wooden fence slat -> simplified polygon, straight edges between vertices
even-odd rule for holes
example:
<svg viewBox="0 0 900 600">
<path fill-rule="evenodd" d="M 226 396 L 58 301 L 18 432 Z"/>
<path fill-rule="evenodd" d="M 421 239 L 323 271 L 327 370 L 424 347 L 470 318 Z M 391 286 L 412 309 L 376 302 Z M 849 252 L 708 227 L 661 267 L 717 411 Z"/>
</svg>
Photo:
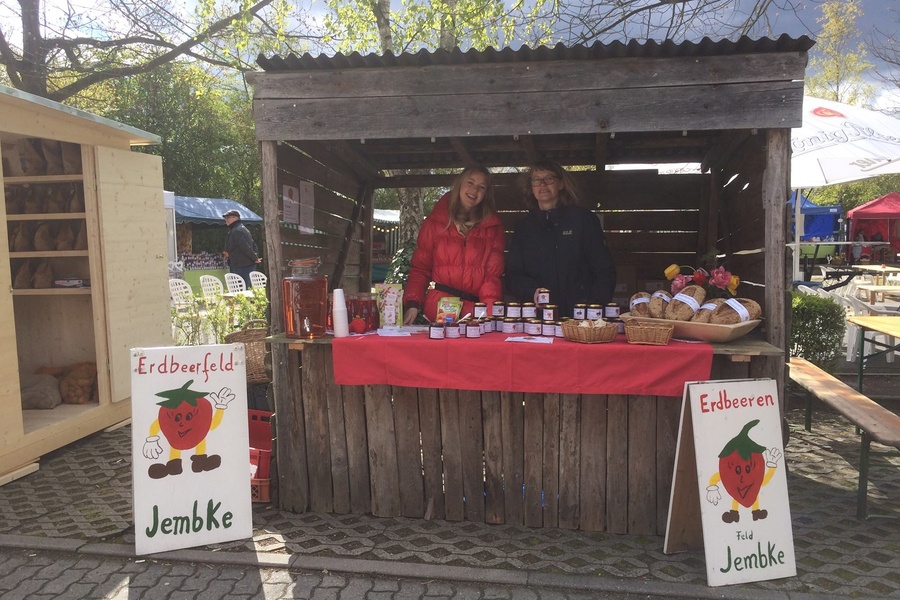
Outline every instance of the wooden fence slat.
<svg viewBox="0 0 900 600">
<path fill-rule="evenodd" d="M 465 520 L 476 522 L 484 522 L 485 501 L 484 496 L 484 463 L 482 419 L 481 392 L 469 390 L 459 390 L 459 408 L 461 441 L 466 440 L 461 445 L 461 453 L 463 477 L 463 489 L 465 497 Z"/>
<path fill-rule="evenodd" d="M 279 345 L 274 345 L 272 350 L 275 399 L 275 426 L 278 478 L 277 482 L 278 506 L 283 510 L 298 513 L 308 512 L 309 504 L 308 460 L 306 451 L 305 424 L 303 405 L 303 380 L 300 375 L 300 353 Z"/>
<path fill-rule="evenodd" d="M 578 395 L 570 394 L 562 394 L 560 398 L 559 447 L 559 497 L 558 508 L 559 514 L 558 527 L 568 529 L 577 529 L 579 525 L 579 484 L 580 454 L 579 447 L 580 431 L 579 414 L 580 399 Z"/>
<path fill-rule="evenodd" d="M 347 447 L 347 458 L 350 483 L 350 502 L 352 514 L 367 514 L 371 509 L 371 498 L 367 432 L 364 390 L 362 386 L 342 386 L 344 409 L 344 416 Z"/>
<path fill-rule="evenodd" d="M 494 391 L 482 391 L 482 416 L 484 443 L 485 483 L 485 522 L 493 524 L 504 523 L 504 507 L 505 503 L 503 485 L 504 468 L 503 461 L 502 426 L 502 420 L 500 392 Z"/>
<path fill-rule="evenodd" d="M 396 439 L 390 386 L 385 385 L 365 385 L 366 414 L 369 445 L 369 462 L 370 466 L 372 514 L 376 516 L 389 517 L 400 516 L 399 479 L 397 461 Z"/>
<path fill-rule="evenodd" d="M 442 448 L 441 435 L 441 422 L 438 395 L 438 390 L 431 388 L 419 388 L 418 394 L 420 430 L 422 441 L 422 456 L 424 476 L 424 486 L 425 512 L 427 518 L 445 519 L 445 498 L 443 486 Z"/>
<path fill-rule="evenodd" d="M 525 405 L 524 412 L 525 419 L 524 436 L 525 525 L 532 527 L 541 527 L 543 523 L 542 480 L 543 444 L 543 395 L 536 393 L 525 393 L 524 398 Z"/>
<path fill-rule="evenodd" d="M 303 404 L 306 425 L 305 429 L 310 491 L 310 510 L 314 512 L 332 512 L 333 502 L 330 443 L 329 439 L 327 398 L 324 371 L 325 365 L 324 354 L 332 349 L 328 346 L 311 344 L 304 349 L 301 376 L 304 380 L 303 391 Z"/>
<path fill-rule="evenodd" d="M 418 397 L 416 388 L 402 387 L 392 387 L 394 410 L 394 417 L 397 441 L 397 454 L 401 516 L 420 519 L 424 516 L 423 481 L 419 427 Z"/>
<path fill-rule="evenodd" d="M 334 382 L 332 353 L 328 350 L 321 353 L 323 357 L 328 421 L 328 431 L 330 444 L 332 488 L 333 492 L 333 512 L 339 514 L 346 514 L 350 512 L 350 487 L 348 464 L 347 446 L 343 406 L 342 389 Z"/>
<path fill-rule="evenodd" d="M 542 471 L 543 506 L 543 526 L 554 528 L 558 527 L 559 487 L 560 431 L 560 399 L 559 394 L 549 394 L 544 394 L 543 403 L 543 448 Z"/>
<path fill-rule="evenodd" d="M 656 444 L 656 399 L 652 396 L 629 396 L 628 433 L 628 471 L 630 475 L 628 481 L 628 534 L 637 534 L 652 535 L 656 533 L 656 467 L 657 463 Z"/>
<path fill-rule="evenodd" d="M 445 519 L 452 521 L 461 521 L 464 517 L 464 489 L 460 433 L 459 402 L 457 390 L 442 389 L 438 391 L 439 398 L 445 496 Z"/>
<path fill-rule="evenodd" d="M 657 406 L 657 420 L 656 445 L 657 467 L 656 477 L 657 499 L 657 535 L 665 535 L 665 533 L 674 468 L 681 403 L 680 399 L 668 397 L 660 397 L 656 398 Z"/>
<path fill-rule="evenodd" d="M 607 402 L 608 419 L 607 426 L 607 529 L 610 533 L 627 534 L 628 522 L 628 409 L 629 397 L 621 395 L 607 395 Z"/>
<path fill-rule="evenodd" d="M 608 400 L 606 395 L 586 395 L 581 397 L 580 434 L 580 452 L 581 458 L 580 471 L 581 487 L 579 495 L 580 515 L 580 529 L 588 531 L 605 531 L 607 526 L 607 460 Z"/>
<path fill-rule="evenodd" d="M 523 494 L 524 476 L 524 394 L 519 392 L 510 392 L 500 391 L 502 431 L 504 501 L 505 523 L 517 525 L 524 524 L 524 498 Z"/>
</svg>

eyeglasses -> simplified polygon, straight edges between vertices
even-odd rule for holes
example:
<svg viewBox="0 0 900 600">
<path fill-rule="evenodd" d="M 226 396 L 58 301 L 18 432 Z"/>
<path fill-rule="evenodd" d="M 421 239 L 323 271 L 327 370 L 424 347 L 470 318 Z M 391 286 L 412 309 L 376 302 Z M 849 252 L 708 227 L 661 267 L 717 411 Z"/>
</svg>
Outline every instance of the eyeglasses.
<svg viewBox="0 0 900 600">
<path fill-rule="evenodd" d="M 555 184 L 559 179 L 559 177 L 555 175 L 549 175 L 542 178 L 538 178 L 536 177 L 531 179 L 530 182 L 533 187 L 538 187 L 543 184 L 549 186 Z"/>
</svg>

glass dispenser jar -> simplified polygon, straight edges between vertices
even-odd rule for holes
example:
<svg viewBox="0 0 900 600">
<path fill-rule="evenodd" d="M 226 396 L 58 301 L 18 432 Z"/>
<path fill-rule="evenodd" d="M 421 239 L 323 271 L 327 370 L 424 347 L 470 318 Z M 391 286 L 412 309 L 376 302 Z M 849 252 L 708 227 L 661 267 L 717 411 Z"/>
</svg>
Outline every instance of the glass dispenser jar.
<svg viewBox="0 0 900 600">
<path fill-rule="evenodd" d="M 322 262 L 317 258 L 294 260 L 289 262 L 291 273 L 282 280 L 285 336 L 289 338 L 308 339 L 323 337 L 326 331 L 327 309 L 327 277 L 318 275 L 318 268 Z"/>
</svg>

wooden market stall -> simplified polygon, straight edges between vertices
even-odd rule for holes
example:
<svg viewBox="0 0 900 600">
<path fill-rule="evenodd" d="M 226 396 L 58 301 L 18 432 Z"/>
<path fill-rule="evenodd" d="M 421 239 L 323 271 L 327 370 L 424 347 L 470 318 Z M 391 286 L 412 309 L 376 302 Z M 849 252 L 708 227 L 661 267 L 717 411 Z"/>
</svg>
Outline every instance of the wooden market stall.
<svg viewBox="0 0 900 600">
<path fill-rule="evenodd" d="M 0 225 L 8 242 L 0 254 L 0 311 L 4 323 L 0 344 L 0 481 L 34 469 L 41 455 L 130 418 L 131 347 L 169 345 L 172 340 L 168 301 L 165 228 L 161 158 L 133 151 L 130 146 L 160 143 L 154 135 L 0 85 L 0 153 L 2 157 L 5 204 Z"/>
<path fill-rule="evenodd" d="M 695 265 L 698 257 L 714 247 L 745 283 L 740 293 L 761 303 L 766 321 L 753 338 L 715 348 L 712 377 L 773 377 L 782 385 L 787 331 L 789 264 L 785 250 L 790 128 L 800 126 L 804 75 L 810 39 L 783 36 L 777 39 L 627 44 L 379 55 L 259 57 L 263 72 L 251 74 L 257 137 L 260 141 L 269 277 L 278 282 L 288 259 L 320 255 L 331 288 L 368 289 L 374 189 L 447 186 L 458 168 L 477 162 L 494 169 L 499 209 L 508 234 L 525 210 L 515 170 L 543 157 L 574 168 L 592 209 L 601 216 L 619 273 L 619 298 L 662 285 L 664 268 L 671 263 Z M 273 343 L 279 504 L 287 509 L 475 519 L 626 532 L 662 531 L 671 474 L 678 398 L 637 395 L 575 394 L 562 421 L 559 393 L 465 392 L 466 401 L 444 400 L 464 393 L 453 389 L 334 385 L 328 342 L 305 346 Z M 535 471 L 530 482 L 548 493 L 527 492 L 537 511 L 448 512 L 458 501 L 436 496 L 460 491 L 447 482 L 448 468 L 463 461 L 467 481 L 497 485 L 483 471 L 490 460 L 508 494 L 518 486 L 507 470 L 523 462 Z M 315 232 L 307 234 L 281 220 L 281 191 L 302 181 L 314 185 Z M 559 488 L 564 455 L 571 475 L 595 459 L 590 475 L 603 482 L 600 489 L 575 475 L 564 494 Z M 667 174 L 655 167 L 617 171 L 618 165 L 692 163 L 699 167 L 693 174 Z M 554 489 L 570 504 L 566 518 L 546 512 Z M 456 430 L 482 442 L 464 462 Z M 503 425 L 490 415 L 513 411 Z M 273 295 L 273 315 L 281 315 L 281 300 Z M 587 516 L 598 501 L 603 515 Z M 438 450 L 426 454 L 425 443 L 436 443 Z M 529 444 L 515 445 L 530 430 Z M 284 331 L 276 317 L 272 333 Z"/>
</svg>

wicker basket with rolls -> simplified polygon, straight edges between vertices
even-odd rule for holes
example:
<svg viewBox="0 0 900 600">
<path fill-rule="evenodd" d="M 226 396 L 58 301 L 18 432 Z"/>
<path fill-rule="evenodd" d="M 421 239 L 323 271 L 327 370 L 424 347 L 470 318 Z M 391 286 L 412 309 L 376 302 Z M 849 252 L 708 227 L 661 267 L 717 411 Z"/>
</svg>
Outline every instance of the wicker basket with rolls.
<svg viewBox="0 0 900 600">
<path fill-rule="evenodd" d="M 590 320 L 571 320 L 563 322 L 562 326 L 565 339 L 576 342 L 585 343 L 605 343 L 614 341 L 619 328 L 614 324 L 603 321 L 599 319 L 594 321 Z"/>
</svg>

